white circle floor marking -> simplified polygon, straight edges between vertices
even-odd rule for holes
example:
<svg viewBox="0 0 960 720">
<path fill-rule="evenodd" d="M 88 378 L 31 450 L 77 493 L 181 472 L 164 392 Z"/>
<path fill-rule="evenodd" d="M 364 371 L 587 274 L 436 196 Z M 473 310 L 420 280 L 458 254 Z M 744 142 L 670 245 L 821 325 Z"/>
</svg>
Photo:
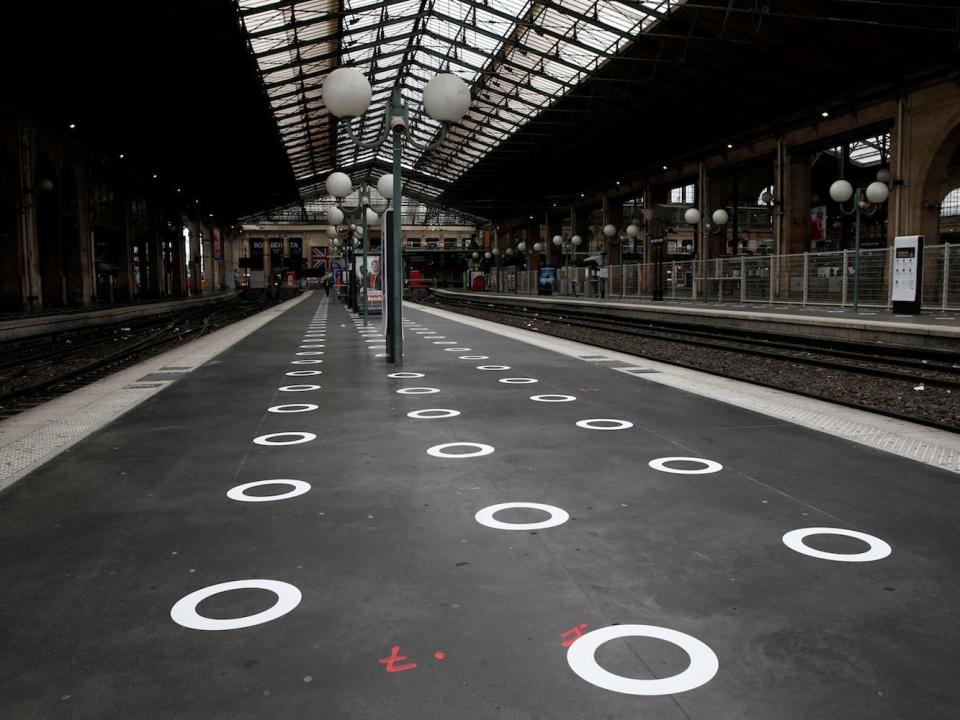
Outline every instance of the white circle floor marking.
<svg viewBox="0 0 960 720">
<path fill-rule="evenodd" d="M 459 359 L 466 360 L 482 360 L 489 359 L 489 356 L 481 355 L 467 355 L 463 356 L 459 356 L 458 360 Z"/>
<path fill-rule="evenodd" d="M 321 370 L 298 370 L 296 371 L 290 371 L 284 374 L 288 376 L 311 376 L 323 374 Z"/>
<path fill-rule="evenodd" d="M 282 386 L 277 390 L 284 392 L 302 392 L 322 389 L 320 385 L 306 384 L 298 384 L 294 385 Z"/>
<path fill-rule="evenodd" d="M 325 348 L 325 344 L 307 344 L 299 346 L 299 349 L 320 349 Z"/>
<path fill-rule="evenodd" d="M 492 454 L 495 450 L 493 446 L 479 443 L 465 442 L 455 442 L 437 445 L 431 447 L 425 452 L 433 457 L 444 458 L 459 459 L 477 457 Z M 474 451 L 465 453 L 449 453 L 445 450 L 456 447 L 473 447 L 478 449 Z"/>
<path fill-rule="evenodd" d="M 369 339 L 364 342 L 369 343 L 378 343 L 383 344 L 383 340 L 377 339 Z"/>
<path fill-rule="evenodd" d="M 577 398 L 571 395 L 553 394 L 544 394 L 540 395 L 530 396 L 530 400 L 538 402 L 568 402 L 575 401 Z"/>
<path fill-rule="evenodd" d="M 439 341 L 434 341 L 433 345 L 434 344 L 439 345 L 456 345 L 456 341 L 446 340 L 437 340 Z"/>
<path fill-rule="evenodd" d="M 311 485 L 305 481 L 290 479 L 272 479 L 252 482 L 233 487 L 226 494 L 231 499 L 243 502 L 269 502 L 287 499 L 304 494 L 311 489 Z M 251 488 L 269 485 L 286 485 L 294 488 L 286 493 L 264 496 L 247 495 L 245 491 Z"/>
<path fill-rule="evenodd" d="M 432 331 L 426 330 L 419 330 L 415 332 L 417 333 L 415 334 L 422 334 L 420 335 L 427 334 L 437 334 Z"/>
<path fill-rule="evenodd" d="M 408 417 L 416 419 L 439 419 L 453 417 L 460 415 L 460 411 L 449 409 L 424 409 L 407 413 Z"/>
<path fill-rule="evenodd" d="M 512 368 L 510 366 L 502 365 L 482 365 L 480 366 L 476 366 L 476 369 L 484 371 L 493 371 L 508 370 Z"/>
<path fill-rule="evenodd" d="M 308 360 L 297 360 L 291 361 L 291 364 L 296 364 L 300 365 L 307 364 L 318 364 L 323 362 L 323 360 L 317 359 L 310 359 Z"/>
<path fill-rule="evenodd" d="M 299 356 L 322 355 L 326 352 L 319 350 L 314 350 L 312 351 L 305 351 L 297 352 L 296 355 Z"/>
<path fill-rule="evenodd" d="M 678 474 L 709 474 L 721 471 L 724 467 L 719 463 L 714 461 L 701 458 L 691 457 L 665 457 L 652 460 L 647 464 L 654 469 L 663 472 Z M 667 463 L 679 461 L 692 462 L 703 464 L 703 468 L 688 469 L 672 468 L 667 465 Z"/>
<path fill-rule="evenodd" d="M 509 384 L 531 384 L 539 382 L 537 379 L 531 378 L 518 377 L 516 378 L 502 378 L 498 379 L 498 383 Z"/>
<path fill-rule="evenodd" d="M 792 530 L 783 536 L 782 540 L 787 547 L 799 553 L 817 558 L 842 562 L 868 562 L 882 559 L 890 555 L 892 551 L 890 544 L 876 537 L 860 532 L 840 528 L 820 527 Z M 836 553 L 817 550 L 805 544 L 802 540 L 811 535 L 835 535 L 854 538 L 861 540 L 869 545 L 868 549 L 859 553 Z"/>
<path fill-rule="evenodd" d="M 611 419 L 596 418 L 577 421 L 576 426 L 584 429 L 601 430 L 618 430 L 627 429 L 633 427 L 633 423 L 625 420 Z M 598 425 L 598 423 L 604 423 L 604 425 Z"/>
<path fill-rule="evenodd" d="M 425 337 L 424 339 L 435 340 L 445 340 L 446 336 L 439 335 L 435 334 L 431 334 L 431 335 Z"/>
<path fill-rule="evenodd" d="M 383 357 L 388 357 L 388 354 L 386 353 L 378 353 L 373 356 L 376 357 L 380 358 Z"/>
<path fill-rule="evenodd" d="M 424 373 L 410 372 L 405 371 L 403 372 L 396 372 L 388 374 L 387 377 L 397 379 L 411 379 L 425 377 Z"/>
<path fill-rule="evenodd" d="M 471 348 L 461 347 L 454 347 L 450 348 L 444 348 L 444 351 L 451 352 L 467 352 L 471 350 Z"/>
<path fill-rule="evenodd" d="M 674 694 L 692 690 L 705 684 L 713 678 L 719 669 L 719 661 L 712 649 L 700 640 L 681 632 L 662 627 L 647 625 L 617 625 L 598 629 L 587 633 L 578 638 L 568 647 L 567 660 L 570 667 L 579 677 L 600 688 L 624 694 L 649 696 Z M 690 664 L 682 673 L 664 678 L 647 680 L 624 677 L 605 670 L 596 662 L 595 655 L 600 646 L 614 639 L 644 637 L 660 639 L 680 647 L 690 657 Z"/>
<path fill-rule="evenodd" d="M 298 606 L 302 598 L 300 590 L 291 584 L 279 581 L 263 579 L 249 579 L 216 584 L 189 594 L 177 602 L 170 611 L 171 618 L 179 625 L 195 630 L 214 631 L 240 629 L 268 622 L 287 614 Z M 263 589 L 274 593 L 277 597 L 277 601 L 271 608 L 256 614 L 238 618 L 224 619 L 207 618 L 198 614 L 196 608 L 202 601 L 216 594 L 239 589 Z"/>
<path fill-rule="evenodd" d="M 312 411 L 318 409 L 319 406 L 315 404 L 303 403 L 297 404 L 284 404 L 273 406 L 268 408 L 268 412 L 275 413 L 295 413 Z"/>
<path fill-rule="evenodd" d="M 566 522 L 569 518 L 569 514 L 563 509 L 550 505 L 526 502 L 509 502 L 490 506 L 482 509 L 475 514 L 476 521 L 485 526 L 496 529 L 513 530 L 538 530 L 558 526 Z M 494 514 L 500 511 L 515 508 L 526 508 L 540 510 L 548 513 L 550 517 L 544 521 L 528 523 L 509 523 L 496 520 Z"/>
<path fill-rule="evenodd" d="M 253 441 L 256 444 L 264 446 L 279 446 L 294 445 L 309 442 L 316 438 L 315 434 L 307 432 L 293 431 L 287 432 L 272 433 L 256 437 Z M 290 440 L 275 440 L 274 438 L 286 437 L 294 436 L 298 439 Z"/>
<path fill-rule="evenodd" d="M 410 387 L 408 388 L 402 388 L 395 391 L 399 394 L 409 394 L 413 395 L 422 394 L 429 394 L 438 393 L 440 389 L 427 387 Z"/>
</svg>

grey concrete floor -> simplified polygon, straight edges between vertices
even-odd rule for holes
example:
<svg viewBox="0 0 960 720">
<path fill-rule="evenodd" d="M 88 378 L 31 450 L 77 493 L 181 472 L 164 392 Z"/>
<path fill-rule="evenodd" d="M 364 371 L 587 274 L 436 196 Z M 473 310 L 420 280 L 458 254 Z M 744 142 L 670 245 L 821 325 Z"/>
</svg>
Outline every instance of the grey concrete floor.
<svg viewBox="0 0 960 720">
<path fill-rule="evenodd" d="M 546 351 L 416 310 L 405 315 L 445 340 L 407 329 L 405 372 L 423 372 L 423 378 L 396 379 L 341 305 L 311 300 L 302 304 L 0 494 L 0 717 L 14 720 L 48 718 L 502 718 L 888 719 L 957 717 L 960 696 L 955 677 L 960 575 L 957 476 L 818 433 Z M 294 607 L 272 620 L 243 628 L 207 631 L 175 623 L 170 611 L 186 596 L 221 582 L 277 580 Z M 860 531 L 889 544 L 890 555 L 872 562 L 841 562 L 797 553 L 781 541 L 786 532 L 815 526 Z M 601 643 L 575 674 L 562 643 L 570 629 L 588 633 L 637 624 L 683 633 L 707 647 L 693 657 L 666 639 L 630 635 Z M 522 530 L 487 528 L 474 518 L 479 510 L 508 501 L 549 504 L 570 516 L 556 527 Z M 195 620 L 244 618 L 269 609 L 280 597 L 264 589 L 244 588 L 216 594 L 196 604 Z M 239 502 L 226 494 L 238 485 L 272 478 L 310 483 L 304 495 L 266 502 Z M 627 694 L 600 687 L 602 668 L 625 681 L 663 679 L 643 691 L 662 691 L 689 666 L 696 688 L 660 695 Z M 656 471 L 649 461 L 674 456 L 709 459 L 723 468 L 707 475 Z M 848 555 L 864 552 L 868 543 L 846 537 L 816 534 L 805 541 L 813 550 Z M 474 458 L 433 458 L 427 449 L 454 442 L 487 444 L 495 452 Z M 536 509 L 508 509 L 494 515 L 503 523 L 536 523 L 553 516 Z M 300 445 L 263 446 L 253 439 L 282 432 L 315 434 Z M 604 431 L 579 428 L 575 422 L 593 417 L 629 421 L 633 427 Z M 436 408 L 460 411 L 450 418 L 414 419 L 407 412 Z M 314 315 L 327 320 L 323 340 L 304 341 Z M 292 403 L 316 404 L 314 411 L 278 413 L 267 408 Z M 533 402 L 535 393 L 576 396 L 571 402 Z M 318 390 L 283 392 L 280 386 L 317 383 Z M 288 492 L 289 485 L 249 490 L 250 495 Z M 398 394 L 410 387 L 437 388 L 436 394 Z M 481 364 L 508 364 L 509 371 L 477 370 Z M 298 378 L 284 373 L 315 369 L 323 374 Z M 537 379 L 531 384 L 500 383 L 507 377 Z M 675 462 L 672 468 L 697 469 L 704 463 Z"/>
</svg>

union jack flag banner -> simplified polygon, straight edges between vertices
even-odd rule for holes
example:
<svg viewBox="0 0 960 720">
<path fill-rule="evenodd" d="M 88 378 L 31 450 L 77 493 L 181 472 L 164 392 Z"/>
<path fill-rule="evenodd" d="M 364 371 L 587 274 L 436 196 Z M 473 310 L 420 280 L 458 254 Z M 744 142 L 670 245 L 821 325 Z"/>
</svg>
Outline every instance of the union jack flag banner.
<svg viewBox="0 0 960 720">
<path fill-rule="evenodd" d="M 328 271 L 329 265 L 329 247 L 325 246 L 320 247 L 311 247 L 311 267 L 316 270 L 322 270 L 324 274 Z"/>
</svg>

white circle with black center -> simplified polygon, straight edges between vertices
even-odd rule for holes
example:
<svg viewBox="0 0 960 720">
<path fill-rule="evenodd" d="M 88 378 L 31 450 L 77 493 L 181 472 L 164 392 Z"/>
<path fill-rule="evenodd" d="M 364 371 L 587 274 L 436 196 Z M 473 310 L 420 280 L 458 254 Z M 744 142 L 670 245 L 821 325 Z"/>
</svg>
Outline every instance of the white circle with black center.
<svg viewBox="0 0 960 720">
<path fill-rule="evenodd" d="M 512 368 L 510 366 L 502 365 L 482 365 L 480 366 L 476 366 L 476 369 L 484 371 L 497 371 L 508 370 Z"/>
<path fill-rule="evenodd" d="M 313 376 L 322 374 L 322 371 L 318 370 L 299 370 L 295 371 L 290 371 L 284 374 L 288 376 Z"/>
<path fill-rule="evenodd" d="M 401 372 L 396 372 L 388 374 L 387 377 L 395 379 L 410 379 L 421 378 L 425 376 L 424 373 L 412 372 L 406 371 Z"/>
<path fill-rule="evenodd" d="M 207 587 L 189 594 L 177 602 L 170 611 L 171 618 L 179 625 L 195 630 L 214 631 L 240 629 L 268 622 L 287 614 L 298 606 L 302 597 L 301 592 L 293 585 L 279 581 L 263 579 L 249 579 L 222 583 Z M 233 590 L 245 590 L 247 589 L 260 589 L 270 591 L 278 597 L 276 603 L 268 609 L 256 614 L 237 618 L 223 619 L 208 618 L 198 614 L 197 607 L 202 601 L 214 595 Z"/>
<path fill-rule="evenodd" d="M 458 360 L 459 359 L 468 360 L 482 360 L 489 359 L 489 356 L 481 355 L 463 355 L 465 356 L 459 356 Z"/>
<path fill-rule="evenodd" d="M 476 521 L 485 526 L 496 529 L 513 530 L 538 530 L 558 526 L 566 522 L 569 518 L 569 514 L 563 509 L 550 505 L 526 502 L 509 502 L 490 506 L 478 511 L 475 515 Z M 550 517 L 545 521 L 522 523 L 511 523 L 498 520 L 494 517 L 497 512 L 516 508 L 538 510 L 548 513 Z"/>
<path fill-rule="evenodd" d="M 707 459 L 692 457 L 665 457 L 652 460 L 648 463 L 649 467 L 662 472 L 677 474 L 709 474 L 721 471 L 723 467 L 720 463 Z M 696 463 L 702 465 L 703 467 L 688 469 L 670 467 L 667 463 L 680 462 Z"/>
<path fill-rule="evenodd" d="M 494 452 L 494 447 L 486 444 L 467 442 L 453 442 L 432 446 L 427 450 L 427 454 L 439 458 L 462 459 L 488 455 Z M 448 449 L 460 447 L 475 448 L 477 450 L 461 453 L 453 453 L 447 452 Z"/>
<path fill-rule="evenodd" d="M 519 377 L 514 378 L 502 378 L 498 379 L 498 383 L 509 384 L 533 384 L 538 382 L 538 380 L 533 378 Z"/>
<path fill-rule="evenodd" d="M 319 406 L 315 404 L 305 403 L 300 403 L 296 404 L 285 404 L 273 406 L 268 408 L 268 412 L 275 413 L 292 413 L 307 412 L 317 410 Z"/>
<path fill-rule="evenodd" d="M 471 348 L 451 347 L 453 348 L 444 348 L 444 351 L 451 352 L 467 352 L 471 350 Z"/>
<path fill-rule="evenodd" d="M 663 627 L 644 625 L 617 625 L 598 629 L 580 636 L 568 647 L 567 660 L 570 667 L 579 677 L 600 688 L 624 694 L 649 696 L 670 695 L 691 690 L 706 684 L 714 677 L 719 668 L 718 658 L 711 648 L 701 641 L 687 634 Z M 597 663 L 595 655 L 600 646 L 614 639 L 639 637 L 659 639 L 676 645 L 689 656 L 690 664 L 684 671 L 668 677 L 653 679 L 638 679 L 626 677 L 609 672 Z"/>
<path fill-rule="evenodd" d="M 303 356 L 322 355 L 326 353 L 321 350 L 312 350 L 310 351 L 303 351 L 295 353 L 298 356 Z"/>
<path fill-rule="evenodd" d="M 892 550 L 890 545 L 877 537 L 860 532 L 840 528 L 820 527 L 814 527 L 790 531 L 783 536 L 782 540 L 787 547 L 799 553 L 817 558 L 841 562 L 866 562 L 879 560 L 885 558 L 891 554 Z M 854 538 L 867 543 L 868 549 L 859 553 L 839 553 L 817 550 L 805 544 L 803 540 L 810 535 L 833 535 Z"/>
<path fill-rule="evenodd" d="M 395 391 L 399 394 L 412 395 L 438 393 L 440 389 L 428 387 L 411 387 L 407 388 L 402 388 Z"/>
<path fill-rule="evenodd" d="M 307 432 L 293 431 L 291 432 L 281 432 L 268 434 L 256 437 L 253 441 L 256 444 L 264 446 L 283 446 L 300 444 L 312 441 L 316 438 L 315 434 Z M 284 437 L 292 437 L 295 439 L 289 440 L 277 440 Z"/>
<path fill-rule="evenodd" d="M 320 385 L 304 384 L 281 386 L 278 391 L 287 392 L 302 392 L 322 389 Z"/>
<path fill-rule="evenodd" d="M 568 402 L 575 401 L 577 398 L 571 395 L 555 394 L 543 394 L 539 395 L 530 396 L 530 400 L 538 402 L 545 402 L 549 403 L 562 402 Z"/>
<path fill-rule="evenodd" d="M 305 481 L 290 479 L 272 479 L 252 482 L 233 487 L 226 494 L 231 499 L 243 502 L 267 502 L 283 500 L 303 495 L 311 489 L 311 485 Z M 277 485 L 290 486 L 292 490 L 279 494 L 261 496 L 257 495 L 247 495 L 246 491 L 251 488 L 268 486 Z"/>
<path fill-rule="evenodd" d="M 424 409 L 407 413 L 408 417 L 416 419 L 439 419 L 453 417 L 460 415 L 460 411 L 449 409 Z"/>
<path fill-rule="evenodd" d="M 576 426 L 584 429 L 601 430 L 618 430 L 627 429 L 633 427 L 633 423 L 628 421 L 616 419 L 606 419 L 597 418 L 581 420 L 576 422 Z"/>
<path fill-rule="evenodd" d="M 291 361 L 291 364 L 303 365 L 310 364 L 319 364 L 324 361 L 320 359 L 309 359 L 307 360 L 297 360 Z"/>
</svg>

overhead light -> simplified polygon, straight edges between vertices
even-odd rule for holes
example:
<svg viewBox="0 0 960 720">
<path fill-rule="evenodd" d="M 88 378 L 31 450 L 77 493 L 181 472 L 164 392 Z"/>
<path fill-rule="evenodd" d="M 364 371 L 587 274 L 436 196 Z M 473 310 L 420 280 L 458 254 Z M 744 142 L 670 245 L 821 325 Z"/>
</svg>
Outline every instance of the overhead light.
<svg viewBox="0 0 960 720">
<path fill-rule="evenodd" d="M 829 117 L 829 112 L 827 111 L 823 111 L 821 114 L 821 116 L 825 118 Z"/>
<path fill-rule="evenodd" d="M 581 192 L 580 195 L 580 197 L 585 197 L 585 194 Z"/>
<path fill-rule="evenodd" d="M 155 172 L 152 176 L 153 179 L 157 179 L 158 176 Z"/>
<path fill-rule="evenodd" d="M 124 153 L 120 153 L 119 155 L 119 159 L 124 159 L 125 155 Z"/>
<path fill-rule="evenodd" d="M 76 124 L 74 123 L 70 123 L 68 127 L 71 129 L 71 130 L 76 128 Z"/>
<path fill-rule="evenodd" d="M 668 166 L 667 165 L 663 165 L 662 168 L 663 170 L 667 170 L 668 168 Z"/>
<path fill-rule="evenodd" d="M 732 149 L 733 147 L 733 145 L 729 143 L 728 142 L 727 147 L 726 145 L 727 149 Z"/>
<path fill-rule="evenodd" d="M 213 217 L 214 214 L 211 212 L 212 213 L 208 213 L 208 217 Z"/>
<path fill-rule="evenodd" d="M 177 193 L 180 193 L 182 189 L 179 187 L 177 187 L 176 190 Z"/>
<path fill-rule="evenodd" d="M 618 180 L 616 182 L 617 187 L 618 186 L 622 183 Z"/>
<path fill-rule="evenodd" d="M 531 215 L 529 217 L 530 220 L 533 220 L 535 216 Z"/>
</svg>

